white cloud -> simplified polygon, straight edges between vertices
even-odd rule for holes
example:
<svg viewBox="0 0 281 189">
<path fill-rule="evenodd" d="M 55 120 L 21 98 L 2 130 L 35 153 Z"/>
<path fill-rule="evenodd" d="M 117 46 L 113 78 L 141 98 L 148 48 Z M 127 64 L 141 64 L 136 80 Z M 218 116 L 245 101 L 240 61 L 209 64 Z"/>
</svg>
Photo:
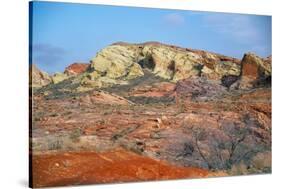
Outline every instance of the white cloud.
<svg viewBox="0 0 281 189">
<path fill-rule="evenodd" d="M 260 55 L 261 56 L 263 56 L 265 58 L 270 55 L 271 55 L 271 47 L 269 46 L 255 45 L 257 46 L 253 46 L 251 50 L 250 48 L 250 52 L 253 52 Z"/>
<path fill-rule="evenodd" d="M 204 16 L 203 18 L 206 25 L 206 27 L 210 28 L 214 31 L 219 33 L 220 34 L 228 36 L 233 38 L 241 43 L 246 44 L 251 44 L 259 42 L 260 36 L 259 30 L 257 28 L 254 22 L 249 16 L 243 15 L 238 15 L 218 14 L 214 14 L 212 15 Z"/>
<path fill-rule="evenodd" d="M 181 15 L 177 13 L 172 13 L 170 14 L 166 14 L 168 15 L 164 16 L 164 21 L 169 24 L 176 26 L 179 26 L 184 24 L 185 22 L 185 18 Z"/>
</svg>

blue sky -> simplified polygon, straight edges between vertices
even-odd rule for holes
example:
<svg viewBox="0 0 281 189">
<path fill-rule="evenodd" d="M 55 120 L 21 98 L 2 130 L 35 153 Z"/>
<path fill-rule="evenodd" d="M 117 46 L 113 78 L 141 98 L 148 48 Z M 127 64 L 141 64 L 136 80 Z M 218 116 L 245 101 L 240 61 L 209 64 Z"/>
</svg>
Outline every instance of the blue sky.
<svg viewBox="0 0 281 189">
<path fill-rule="evenodd" d="M 50 73 L 62 72 L 67 65 L 76 62 L 87 62 L 95 56 L 97 52 L 108 45 L 118 41 L 137 43 L 149 41 L 157 41 L 189 48 L 201 49 L 219 53 L 239 58 L 242 58 L 245 52 L 254 52 L 260 56 L 265 57 L 271 54 L 271 17 L 267 16 L 247 15 L 237 14 L 174 10 L 155 9 L 109 6 L 67 3 L 41 2 L 33 2 L 32 33 L 32 62 L 36 64 L 39 68 Z"/>
</svg>

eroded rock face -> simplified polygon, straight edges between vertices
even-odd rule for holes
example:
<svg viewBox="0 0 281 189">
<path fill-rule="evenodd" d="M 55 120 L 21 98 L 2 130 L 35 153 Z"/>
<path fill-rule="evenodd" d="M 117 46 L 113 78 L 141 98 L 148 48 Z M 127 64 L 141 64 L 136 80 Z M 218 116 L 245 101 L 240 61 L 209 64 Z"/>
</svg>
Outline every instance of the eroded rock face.
<svg viewBox="0 0 281 189">
<path fill-rule="evenodd" d="M 244 55 L 244 56 L 241 63 L 242 66 L 241 71 L 240 88 L 243 89 L 251 88 L 255 86 L 264 81 L 265 82 L 270 76 L 271 78 L 271 57 L 266 58 L 268 59 L 263 59 L 252 53 L 248 53 Z"/>
<path fill-rule="evenodd" d="M 188 49 L 152 42 L 147 43 L 139 44 L 117 43 L 110 45 L 99 52 L 96 57 L 92 59 L 90 68 L 92 69 L 83 79 L 82 85 L 90 87 L 94 87 L 109 86 L 113 84 L 123 84 L 119 81 L 127 81 L 144 75 L 143 69 L 148 69 L 156 75 L 173 82 L 176 82 L 182 79 L 189 78 L 203 77 L 214 80 L 220 80 L 222 76 L 231 74 L 232 75 L 240 75 L 240 67 L 239 60 L 221 55 L 204 51 L 200 51 Z"/>
<path fill-rule="evenodd" d="M 230 89 L 242 88 L 248 88 L 254 85 L 260 85 L 260 83 L 270 83 L 271 67 L 271 57 L 264 59 L 250 53 L 245 55 L 241 64 L 240 60 L 215 53 L 178 47 L 154 42 L 150 42 L 140 44 L 118 43 L 113 44 L 103 49 L 91 60 L 91 63 L 87 70 L 87 64 L 74 64 L 68 67 L 64 74 L 55 74 L 52 79 L 55 84 L 60 82 L 76 74 L 81 74 L 81 76 L 74 79 L 73 83 L 78 84 L 75 88 L 79 91 L 88 91 L 97 88 L 109 87 L 115 85 L 124 85 L 129 84 L 130 80 L 135 79 L 144 75 L 144 70 L 148 70 L 155 75 L 172 82 L 176 82 L 183 79 L 194 78 L 204 78 L 208 80 L 220 81 L 225 86 Z"/>
<path fill-rule="evenodd" d="M 138 62 L 143 68 L 147 68 L 151 70 L 155 74 L 161 77 L 175 82 L 184 79 L 189 78 L 204 77 L 211 80 L 219 80 L 225 75 L 234 75 L 239 76 L 240 72 L 240 61 L 237 59 L 217 54 L 204 51 L 182 48 L 164 44 L 152 42 L 140 44 L 127 44 L 125 43 L 117 44 L 123 47 L 129 48 L 134 52 Z"/>
<path fill-rule="evenodd" d="M 144 76 L 146 70 L 170 82 L 176 82 L 183 79 L 194 78 L 204 78 L 208 80 L 219 81 L 224 86 L 232 90 L 237 88 L 246 89 L 259 85 L 263 85 L 271 83 L 271 56 L 264 59 L 257 56 L 251 53 L 246 54 L 241 62 L 240 60 L 222 55 L 205 51 L 182 48 L 170 45 L 163 44 L 155 42 L 150 42 L 141 44 L 115 43 L 101 50 L 91 61 L 90 65 L 75 63 L 66 68 L 65 72 L 55 74 L 52 78 L 52 82 L 56 84 L 69 78 L 75 76 L 70 83 L 70 89 L 80 92 L 88 91 L 97 88 L 101 88 L 110 87 L 116 85 L 125 85 L 129 84 L 131 80 Z"/>
<path fill-rule="evenodd" d="M 65 69 L 64 73 L 68 75 L 77 75 L 82 73 L 86 71 L 90 64 L 88 63 L 74 63 L 70 65 Z"/>
<path fill-rule="evenodd" d="M 107 77 L 113 79 L 118 79 L 122 78 L 129 79 L 137 77 L 143 75 L 142 69 L 141 68 L 137 63 L 137 59 L 138 55 L 137 52 L 129 47 L 116 45 L 112 45 L 104 49 L 100 52 L 97 55 L 92 61 L 91 67 L 97 75 Z"/>
<path fill-rule="evenodd" d="M 30 77 L 31 77 L 30 79 L 30 83 L 31 87 L 35 88 L 39 88 L 47 85 L 51 82 L 51 78 L 47 73 L 42 71 L 37 68 L 35 64 L 32 64 L 30 68 L 30 74 L 31 72 Z"/>
<path fill-rule="evenodd" d="M 143 43 L 145 44 L 128 45 L 133 47 L 138 46 L 137 50 L 140 54 L 139 58 L 139 62 L 153 71 L 157 75 L 161 77 L 175 82 L 182 79 L 194 77 L 198 77 L 203 76 L 209 79 L 214 79 L 218 80 L 224 75 L 228 74 L 239 75 L 240 69 L 239 60 L 229 57 L 224 56 L 217 54 L 208 52 L 182 48 L 163 44 L 159 43 Z M 127 45 L 129 44 L 122 44 Z"/>
<path fill-rule="evenodd" d="M 116 84 L 126 84 L 126 81 L 144 75 L 143 71 L 137 60 L 138 56 L 137 50 L 130 47 L 123 46 L 117 45 L 112 45 L 100 51 L 95 58 L 92 59 L 90 67 L 90 71 L 87 72 L 83 78 L 81 83 L 85 91 L 88 88 L 100 88 L 106 86 L 110 86 Z"/>
<path fill-rule="evenodd" d="M 177 81 L 176 89 L 176 93 L 178 98 L 182 98 L 186 99 L 186 98 L 190 99 L 207 98 L 211 99 L 213 97 L 217 95 L 218 96 L 226 92 L 226 88 L 221 85 L 220 84 L 219 82 L 215 81 L 210 81 L 203 78 L 198 78 L 194 79 L 185 79 L 178 82 Z"/>
</svg>

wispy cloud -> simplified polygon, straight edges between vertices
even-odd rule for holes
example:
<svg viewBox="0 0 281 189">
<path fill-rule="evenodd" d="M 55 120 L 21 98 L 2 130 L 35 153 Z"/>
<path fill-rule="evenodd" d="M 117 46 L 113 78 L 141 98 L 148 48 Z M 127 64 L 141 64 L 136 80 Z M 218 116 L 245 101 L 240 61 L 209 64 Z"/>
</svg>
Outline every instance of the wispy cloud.
<svg viewBox="0 0 281 189">
<path fill-rule="evenodd" d="M 260 34 L 254 21 L 250 17 L 250 16 L 241 15 L 223 14 L 209 14 L 211 15 L 204 16 L 203 19 L 205 26 L 218 33 L 221 35 L 225 35 L 226 37 L 230 37 L 235 39 L 237 41 L 244 44 L 254 43 L 258 43 L 260 38 Z"/>
<path fill-rule="evenodd" d="M 257 45 L 255 46 L 254 46 L 250 49 L 248 50 L 251 52 L 253 52 L 260 55 L 264 57 L 266 57 L 270 55 L 271 55 L 271 47 L 267 45 Z"/>
<path fill-rule="evenodd" d="M 39 43 L 41 44 L 37 44 L 33 45 L 33 51 L 40 53 L 48 53 L 57 54 L 61 54 L 65 53 L 65 50 L 63 48 L 59 47 L 49 44 L 43 43 Z"/>
<path fill-rule="evenodd" d="M 58 63 L 59 63 L 60 60 L 62 60 L 66 53 L 65 49 L 58 47 L 54 45 L 42 43 L 40 44 L 36 44 L 32 46 L 32 51 L 33 55 L 32 59 L 33 63 L 37 63 L 38 64 L 47 66 L 48 65 L 52 66 Z"/>
<path fill-rule="evenodd" d="M 172 14 L 168 14 L 164 16 L 164 21 L 169 24 L 175 26 L 180 26 L 184 24 L 185 22 L 185 18 L 181 15 L 177 13 L 170 13 Z"/>
</svg>

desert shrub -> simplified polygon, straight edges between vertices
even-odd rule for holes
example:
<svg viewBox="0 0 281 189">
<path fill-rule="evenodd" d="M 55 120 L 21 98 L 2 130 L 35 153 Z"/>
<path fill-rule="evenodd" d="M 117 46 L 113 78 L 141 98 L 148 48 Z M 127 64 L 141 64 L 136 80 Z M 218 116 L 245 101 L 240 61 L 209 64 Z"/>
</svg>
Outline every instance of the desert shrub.
<svg viewBox="0 0 281 189">
<path fill-rule="evenodd" d="M 139 143 L 136 141 L 137 142 L 127 143 L 123 143 L 125 142 L 120 143 L 120 146 L 123 147 L 123 148 L 133 152 L 137 154 L 142 155 L 144 151 L 145 145 L 145 143 Z"/>
<path fill-rule="evenodd" d="M 106 120 L 102 119 L 100 120 L 99 121 L 98 119 L 97 124 L 104 125 L 106 122 Z"/>
<path fill-rule="evenodd" d="M 228 170 L 228 174 L 233 175 L 243 175 L 248 174 L 249 171 L 248 168 L 245 164 L 246 163 L 241 162 L 240 163 L 232 166 L 231 169 Z"/>
<path fill-rule="evenodd" d="M 40 117 L 34 117 L 34 121 L 40 121 Z"/>
<path fill-rule="evenodd" d="M 196 64 L 193 66 L 195 70 L 196 69 L 198 72 L 198 76 L 201 76 L 203 67 L 205 66 L 201 64 Z"/>
<path fill-rule="evenodd" d="M 103 115 L 110 115 L 114 112 L 113 111 L 112 109 L 107 109 L 109 110 L 105 110 L 103 113 Z"/>
<path fill-rule="evenodd" d="M 72 112 L 70 111 L 65 112 L 63 115 L 66 116 L 72 114 Z"/>
<path fill-rule="evenodd" d="M 186 142 L 182 145 L 184 146 L 183 149 L 182 153 L 177 156 L 179 157 L 180 156 L 184 156 L 184 157 L 188 156 L 192 156 L 193 153 L 195 149 L 194 150 L 194 145 L 192 143 Z"/>
<path fill-rule="evenodd" d="M 185 107 L 184 100 L 183 100 L 180 98 L 179 97 L 177 104 L 178 110 L 177 114 L 184 113 L 185 111 Z"/>
<path fill-rule="evenodd" d="M 70 134 L 69 138 L 74 142 L 78 142 L 80 138 L 80 137 L 82 134 L 82 130 L 79 128 L 77 128 L 73 130 Z"/>
<path fill-rule="evenodd" d="M 48 143 L 48 150 L 59 150 L 63 148 L 63 141 L 59 139 L 54 139 L 56 140 L 49 140 Z"/>
<path fill-rule="evenodd" d="M 202 163 L 201 166 L 205 167 L 211 170 L 216 170 L 221 169 L 228 170 L 232 169 L 233 166 L 245 161 L 247 162 L 261 149 L 257 146 L 262 146 L 255 139 L 253 135 L 249 132 L 249 128 L 238 124 L 232 123 L 225 123 L 219 128 L 211 128 L 207 126 L 201 125 L 203 126 L 193 126 L 185 127 L 191 135 L 191 140 L 187 142 L 189 144 L 184 146 L 183 151 L 181 155 L 193 155 L 194 153 L 198 156 Z"/>
<path fill-rule="evenodd" d="M 252 161 L 251 164 L 255 170 L 256 169 L 259 170 L 263 172 L 269 172 L 267 171 L 271 168 L 272 160 L 271 152 L 262 152 L 264 153 L 259 153 L 254 156 Z"/>
<path fill-rule="evenodd" d="M 56 117 L 60 114 L 56 113 L 53 113 L 49 115 L 52 117 Z"/>
<path fill-rule="evenodd" d="M 172 60 L 168 66 L 168 69 L 173 72 L 175 71 L 175 61 Z"/>
<path fill-rule="evenodd" d="M 112 135 L 111 140 L 116 141 L 121 138 L 129 134 L 130 133 L 131 133 L 140 127 L 140 125 L 133 125 L 127 128 L 122 129 L 122 130 L 117 132 Z"/>
<path fill-rule="evenodd" d="M 263 77 L 262 75 L 260 79 L 259 77 L 259 80 L 255 83 L 253 84 L 257 87 L 271 87 L 271 85 L 272 81 L 271 76 L 269 76 L 263 75 Z"/>
<path fill-rule="evenodd" d="M 128 97 L 128 99 L 129 100 L 135 103 L 144 105 L 155 104 L 163 104 L 161 105 L 168 104 L 173 104 L 175 102 L 175 98 L 173 97 L 164 96 L 162 97 L 154 97 L 138 96 L 132 96 Z"/>
</svg>

